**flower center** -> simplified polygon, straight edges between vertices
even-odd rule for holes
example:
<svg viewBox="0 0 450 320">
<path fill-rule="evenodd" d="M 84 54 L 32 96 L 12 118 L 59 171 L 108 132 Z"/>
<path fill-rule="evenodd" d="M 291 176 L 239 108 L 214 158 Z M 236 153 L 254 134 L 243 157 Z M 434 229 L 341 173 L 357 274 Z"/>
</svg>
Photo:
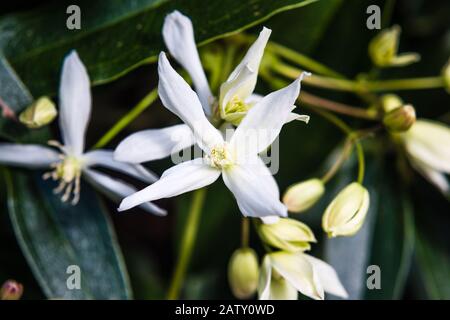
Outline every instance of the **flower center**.
<svg viewBox="0 0 450 320">
<path fill-rule="evenodd" d="M 80 181 L 83 164 L 82 160 L 76 157 L 67 154 L 65 148 L 58 141 L 50 141 L 47 143 L 51 146 L 57 147 L 61 152 L 59 156 L 61 160 L 50 165 L 53 170 L 44 174 L 43 177 L 44 180 L 51 178 L 55 181 L 59 181 L 59 185 L 53 190 L 56 195 L 62 193 L 61 200 L 65 203 L 72 195 L 72 199 L 71 203 L 74 205 L 78 203 L 80 190 Z"/>
<path fill-rule="evenodd" d="M 233 96 L 233 98 L 229 101 L 225 107 L 225 114 L 229 114 L 239 112 L 247 112 L 250 106 L 243 101 L 237 96 Z"/>
<path fill-rule="evenodd" d="M 226 168 L 232 165 L 233 164 L 233 160 L 230 153 L 225 144 L 224 145 L 220 145 L 213 147 L 211 151 L 209 156 L 206 157 L 209 161 L 210 165 L 216 168 L 221 169 Z"/>
</svg>

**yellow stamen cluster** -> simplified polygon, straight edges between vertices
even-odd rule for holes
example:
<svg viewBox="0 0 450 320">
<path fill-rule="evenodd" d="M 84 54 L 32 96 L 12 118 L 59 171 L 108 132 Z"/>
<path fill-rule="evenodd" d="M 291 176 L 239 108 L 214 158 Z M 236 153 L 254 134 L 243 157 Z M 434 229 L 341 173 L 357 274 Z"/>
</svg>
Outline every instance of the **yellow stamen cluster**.
<svg viewBox="0 0 450 320">
<path fill-rule="evenodd" d="M 61 161 L 51 164 L 52 171 L 48 172 L 43 175 L 44 180 L 51 178 L 55 181 L 59 181 L 59 185 L 53 190 L 55 194 L 59 194 L 63 192 L 61 199 L 64 202 L 68 201 L 71 196 L 72 196 L 71 204 L 74 205 L 78 203 L 80 191 L 80 182 L 82 166 L 82 162 L 78 159 L 76 157 L 67 155 L 64 151 L 64 147 L 58 141 L 49 141 L 49 145 L 56 147 L 61 150 L 60 157 Z"/>
<path fill-rule="evenodd" d="M 212 149 L 210 154 L 207 158 L 212 166 L 221 169 L 228 167 L 233 164 L 232 158 L 230 154 L 225 145 L 220 145 L 213 148 Z"/>
</svg>

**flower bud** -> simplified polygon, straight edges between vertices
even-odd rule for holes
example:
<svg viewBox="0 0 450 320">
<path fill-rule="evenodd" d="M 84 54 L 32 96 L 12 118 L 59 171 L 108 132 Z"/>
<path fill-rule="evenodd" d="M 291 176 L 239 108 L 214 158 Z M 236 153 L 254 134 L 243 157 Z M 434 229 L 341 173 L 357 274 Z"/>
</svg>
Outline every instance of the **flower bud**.
<svg viewBox="0 0 450 320">
<path fill-rule="evenodd" d="M 3 285 L 0 290 L 0 300 L 19 300 L 21 297 L 23 293 L 23 285 L 13 280 L 7 280 Z"/>
<path fill-rule="evenodd" d="M 442 75 L 445 87 L 445 88 L 449 94 L 450 92 L 450 60 L 449 60 L 442 70 Z"/>
<path fill-rule="evenodd" d="M 343 236 L 350 236 L 356 233 L 362 226 L 366 216 L 369 206 L 369 192 L 359 183 L 353 182 L 339 192 L 332 202 L 328 205 L 322 218 L 322 225 L 323 229 L 330 237 Z"/>
<path fill-rule="evenodd" d="M 403 105 L 404 104 L 401 98 L 398 96 L 394 94 L 386 94 L 381 97 L 381 104 L 383 109 L 385 113 L 387 113 Z"/>
<path fill-rule="evenodd" d="M 280 218 L 278 222 L 270 224 L 263 224 L 259 225 L 259 233 L 263 241 L 269 245 L 278 249 L 292 252 L 309 250 L 310 246 L 309 242 L 317 242 L 312 231 L 307 225 L 297 220 L 286 218 Z"/>
<path fill-rule="evenodd" d="M 250 248 L 241 248 L 234 252 L 230 260 L 228 267 L 228 274 L 229 284 L 234 296 L 240 299 L 248 299 L 256 292 L 259 279 L 259 270 L 258 259 L 255 251 Z"/>
<path fill-rule="evenodd" d="M 376 36 L 372 39 L 369 45 L 369 55 L 375 65 L 379 67 L 402 66 L 408 65 L 412 63 L 416 62 L 420 60 L 420 55 L 416 53 L 408 53 L 398 54 L 399 39 L 401 30 L 399 26 L 395 26 L 388 29 L 383 30 Z"/>
<path fill-rule="evenodd" d="M 320 179 L 314 178 L 290 186 L 286 192 L 283 197 L 283 202 L 287 207 L 289 211 L 297 213 L 305 211 L 314 205 L 320 198 L 323 194 L 325 190 L 324 184 Z"/>
<path fill-rule="evenodd" d="M 408 104 L 409 105 L 404 105 L 393 110 L 385 114 L 384 119 L 383 117 L 383 122 L 387 129 L 394 132 L 401 132 L 409 130 L 414 123 L 416 119 L 416 115 L 415 110 L 413 106 Z"/>
<path fill-rule="evenodd" d="M 19 117 L 20 122 L 30 128 L 39 128 L 48 124 L 52 122 L 57 115 L 57 111 L 53 102 L 47 97 L 42 97 L 37 100 L 30 106 L 21 113 Z"/>
</svg>

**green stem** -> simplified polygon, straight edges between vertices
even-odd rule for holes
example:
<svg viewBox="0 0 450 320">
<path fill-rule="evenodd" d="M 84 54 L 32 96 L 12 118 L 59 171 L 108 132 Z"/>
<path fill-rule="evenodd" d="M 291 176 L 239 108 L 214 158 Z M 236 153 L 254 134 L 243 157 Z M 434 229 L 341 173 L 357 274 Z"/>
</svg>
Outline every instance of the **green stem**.
<svg viewBox="0 0 450 320">
<path fill-rule="evenodd" d="M 249 245 L 250 226 L 250 222 L 249 218 L 245 217 L 242 218 L 241 227 L 241 245 L 243 248 L 247 248 Z"/>
<path fill-rule="evenodd" d="M 158 95 L 157 89 L 154 89 L 149 93 L 134 107 L 127 113 L 110 129 L 104 134 L 94 146 L 93 149 L 101 148 L 108 144 L 112 139 L 126 127 L 135 119 L 145 110 L 157 99 Z"/>
<path fill-rule="evenodd" d="M 339 157 L 334 163 L 331 167 L 321 179 L 324 184 L 325 184 L 334 177 L 345 161 L 350 154 L 352 150 L 353 142 L 351 139 L 347 138 L 343 148 Z"/>
<path fill-rule="evenodd" d="M 274 42 L 270 42 L 267 46 L 267 50 L 271 51 L 277 54 L 283 58 L 304 67 L 309 71 L 315 73 L 337 78 L 346 78 L 337 72 L 326 66 L 314 60 L 309 57 L 299 53 L 289 48 L 283 46 Z"/>
<path fill-rule="evenodd" d="M 364 176 L 365 170 L 365 162 L 363 149 L 361 143 L 357 140 L 353 141 L 355 142 L 356 149 L 358 161 L 358 173 L 357 182 L 361 184 L 363 183 Z"/>
<path fill-rule="evenodd" d="M 184 281 L 186 273 L 192 254 L 202 209 L 206 194 L 206 187 L 195 191 L 194 190 L 192 203 L 188 215 L 185 229 L 183 235 L 182 235 L 180 252 L 172 278 L 167 297 L 170 300 L 174 300 L 178 299 L 182 285 Z"/>
<path fill-rule="evenodd" d="M 354 93 L 387 91 L 404 90 L 414 90 L 431 89 L 444 87 L 445 83 L 441 76 L 404 79 L 383 80 L 371 81 L 357 81 L 342 79 L 325 77 L 323 76 L 313 75 L 302 80 L 304 83 L 313 86 L 339 91 L 356 92 Z M 280 62 L 272 65 L 272 70 L 279 74 L 292 79 L 298 78 L 303 70 L 296 68 Z"/>
</svg>

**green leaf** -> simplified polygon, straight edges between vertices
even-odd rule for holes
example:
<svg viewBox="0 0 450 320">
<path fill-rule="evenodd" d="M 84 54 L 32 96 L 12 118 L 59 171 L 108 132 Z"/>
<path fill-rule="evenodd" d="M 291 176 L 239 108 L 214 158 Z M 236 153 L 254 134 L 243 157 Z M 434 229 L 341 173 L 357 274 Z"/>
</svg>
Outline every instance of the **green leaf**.
<svg viewBox="0 0 450 320">
<path fill-rule="evenodd" d="M 0 19 L 0 48 L 20 75 L 33 94 L 38 95 L 53 93 L 56 89 L 61 62 L 66 54 L 76 48 L 87 67 L 93 84 L 105 83 L 114 79 L 142 64 L 154 61 L 158 53 L 165 49 L 162 39 L 161 32 L 164 16 L 176 9 L 190 17 L 193 21 L 197 41 L 202 44 L 252 26 L 279 12 L 308 4 L 317 0 L 290 0 L 276 1 L 254 0 L 248 1 L 226 0 L 222 1 L 188 0 L 164 1 L 160 0 L 112 1 L 94 1 L 85 0 L 78 3 L 81 10 L 81 30 L 67 30 L 66 21 L 69 15 L 65 13 L 70 1 L 59 1 L 29 12 L 7 15 Z"/>
<path fill-rule="evenodd" d="M 447 300 L 450 299 L 450 257 L 447 251 L 437 244 L 433 243 L 422 234 L 418 233 L 417 236 L 416 245 L 417 259 L 420 272 L 419 276 L 423 279 L 423 284 L 429 298 L 434 299 L 443 299 Z"/>
<path fill-rule="evenodd" d="M 82 186 L 81 202 L 75 206 L 61 202 L 59 198 L 52 193 L 53 183 L 44 181 L 36 175 L 33 178 L 21 171 L 5 171 L 5 177 L 8 193 L 8 206 L 10 216 L 17 239 L 37 281 L 48 298 L 81 299 L 128 299 L 131 295 L 126 271 L 113 229 L 104 210 L 92 189 L 87 184 Z M 81 271 L 81 290 L 68 290 L 66 282 L 70 274 L 65 273 L 70 265 L 78 265 Z"/>
<path fill-rule="evenodd" d="M 379 187 L 380 197 L 371 255 L 370 264 L 379 266 L 381 271 L 381 289 L 366 290 L 366 298 L 371 299 L 401 299 L 403 294 L 407 278 L 411 265 L 414 248 L 414 221 L 412 209 L 410 201 L 405 191 L 391 179 L 385 176 L 384 183 Z"/>
</svg>

